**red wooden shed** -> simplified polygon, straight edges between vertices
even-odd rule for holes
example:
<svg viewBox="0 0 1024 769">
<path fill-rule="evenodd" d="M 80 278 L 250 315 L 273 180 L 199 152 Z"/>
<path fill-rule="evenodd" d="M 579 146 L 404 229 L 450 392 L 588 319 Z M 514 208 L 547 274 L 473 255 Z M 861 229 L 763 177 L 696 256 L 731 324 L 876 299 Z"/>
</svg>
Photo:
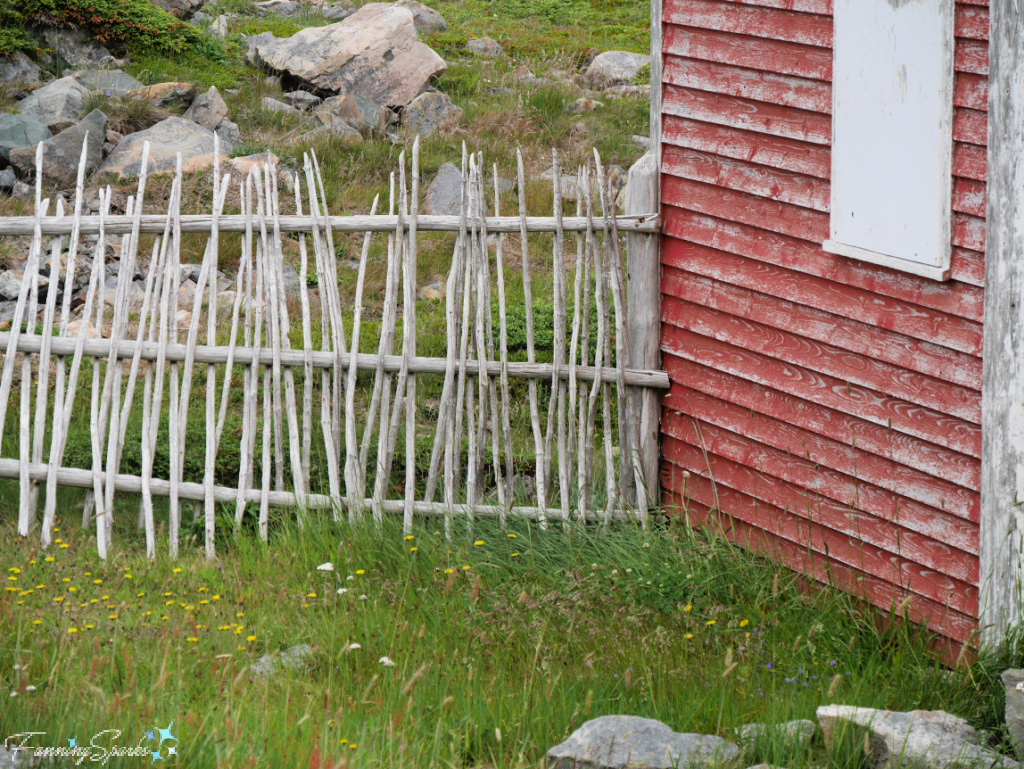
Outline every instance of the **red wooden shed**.
<svg viewBox="0 0 1024 769">
<path fill-rule="evenodd" d="M 953 0 L 655 0 L 652 15 L 652 135 L 660 170 L 661 354 L 673 386 L 661 402 L 662 502 L 685 508 L 695 521 L 720 520 L 731 537 L 776 556 L 816 580 L 841 585 L 885 609 L 909 596 L 909 614 L 960 646 L 979 629 L 979 618 L 997 635 L 1019 616 L 1019 538 L 1015 498 L 1021 442 L 1015 425 L 1023 398 L 1015 370 L 1024 252 L 1024 141 L 1024 39 L 1009 0 Z M 991 23 L 993 104 L 1006 120 L 989 128 Z"/>
</svg>

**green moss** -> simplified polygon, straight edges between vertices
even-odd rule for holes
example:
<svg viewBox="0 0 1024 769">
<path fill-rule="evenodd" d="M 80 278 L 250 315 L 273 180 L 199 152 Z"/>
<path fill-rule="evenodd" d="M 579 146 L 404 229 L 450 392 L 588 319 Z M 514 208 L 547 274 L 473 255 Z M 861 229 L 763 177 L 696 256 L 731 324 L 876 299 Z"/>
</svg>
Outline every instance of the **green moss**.
<svg viewBox="0 0 1024 769">
<path fill-rule="evenodd" d="M 109 47 L 118 48 L 133 53 L 152 51 L 179 53 L 201 46 L 204 38 L 200 31 L 145 0 L 25 0 L 18 4 L 19 11 L 27 22 L 40 22 L 55 26 L 88 29 L 99 42 Z"/>
<path fill-rule="evenodd" d="M 12 8 L 0 6 L 0 57 L 12 57 L 20 51 L 31 53 L 35 51 L 37 47 L 29 38 L 24 28 L 24 17 Z"/>
</svg>

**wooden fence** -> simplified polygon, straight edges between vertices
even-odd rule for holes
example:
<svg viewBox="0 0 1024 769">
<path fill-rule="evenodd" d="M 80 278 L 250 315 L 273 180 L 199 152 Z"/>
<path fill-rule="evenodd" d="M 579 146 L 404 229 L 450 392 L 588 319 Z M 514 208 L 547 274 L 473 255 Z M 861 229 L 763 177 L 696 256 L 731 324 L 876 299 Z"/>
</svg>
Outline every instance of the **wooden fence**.
<svg viewBox="0 0 1024 769">
<path fill-rule="evenodd" d="M 294 506 L 300 526 L 307 510 L 328 507 L 336 518 L 401 514 L 408 531 L 415 514 L 444 516 L 449 534 L 453 517 L 527 515 L 540 523 L 635 515 L 644 520 L 658 484 L 640 434 L 643 391 L 669 386 L 664 372 L 632 367 L 620 232 L 653 239 L 657 215 L 617 217 L 600 158 L 576 174 L 576 217 L 564 217 L 559 162 L 553 153 L 553 217 L 528 217 L 522 158 L 518 163 L 518 216 L 501 217 L 497 167 L 491 197 L 481 156 L 463 154 L 460 216 L 420 216 L 419 144 L 416 140 L 408 179 L 404 152 L 392 177 L 388 214 L 380 215 L 376 199 L 368 216 L 330 216 L 316 154 L 306 155 L 302 174 L 293 173 L 288 196 L 278 192 L 278 168 L 254 167 L 238 185 L 239 214 L 224 211 L 232 175 L 222 173 L 219 149 L 213 164 L 213 211 L 204 217 L 181 214 L 183 177 L 180 156 L 165 214 L 145 214 L 147 144 L 137 189 L 122 216 L 110 215 L 111 190 L 101 190 L 97 215 L 83 215 L 84 159 L 69 217 L 41 197 L 42 144 L 38 150 L 34 216 L 0 219 L 0 235 L 31 235 L 31 244 L 10 331 L 0 335 L 4 358 L 0 389 L 0 448 L 16 374 L 20 374 L 18 458 L 0 456 L 0 477 L 19 481 L 19 533 L 27 537 L 36 524 L 40 490 L 45 486 L 40 535 L 43 548 L 51 544 L 59 485 L 88 489 L 82 523 L 95 526 L 98 553 L 105 558 L 113 531 L 114 500 L 119 495 L 136 494 L 149 557 L 155 557 L 154 497 L 168 497 L 169 555 L 178 552 L 183 499 L 201 505 L 207 555 L 214 556 L 218 505 L 233 508 L 236 527 L 248 512 L 257 516 L 260 537 L 267 538 L 269 506 Z M 418 232 L 457 232 L 445 296 L 447 356 L 418 358 L 416 322 Z M 536 362 L 531 281 L 531 232 L 552 243 L 554 325 L 553 362 Z M 359 355 L 368 257 L 375 232 L 387 239 L 386 283 L 377 353 Z M 509 382 L 527 378 L 534 467 L 531 493 L 516 491 Z M 416 494 L 417 380 L 426 374 L 443 377 L 424 494 Z M 506 289 L 507 232 L 518 242 L 525 308 L 526 362 L 509 361 Z M 243 393 L 237 485 L 214 484 L 231 392 L 239 376 Z M 339 232 L 364 232 L 353 303 L 342 307 L 334 235 Z M 91 467 L 63 465 L 79 391 L 87 389 L 91 431 Z M 202 483 L 183 480 L 188 416 L 204 408 L 205 457 Z M 179 307 L 184 233 L 207 233 L 192 303 Z M 241 250 L 232 296 L 218 298 L 218 263 L 226 233 L 239 233 Z M 296 232 L 299 257 L 299 317 L 291 316 L 284 289 L 284 239 Z M 74 332 L 71 300 L 77 261 L 89 265 L 88 285 Z M 120 241 L 120 259 L 113 297 L 103 297 L 106 245 Z M 404 499 L 388 499 L 400 433 L 404 433 Z M 169 467 L 166 479 L 153 474 L 161 421 L 166 413 Z M 141 472 L 120 472 L 126 440 L 141 442 Z M 144 244 L 150 254 L 141 304 L 130 294 Z M 326 485 L 314 489 L 311 458 L 314 442 L 326 460 Z M 40 269 L 49 246 L 51 267 L 45 301 L 41 300 Z M 483 504 L 484 478 L 489 473 L 497 504 Z M 98 236 L 91 263 L 83 255 L 85 234 Z M 603 504 L 595 510 L 593 486 L 604 475 Z M 361 408 L 356 407 L 358 372 L 364 375 Z M 205 371 L 205 399 L 192 393 Z M 596 336 L 590 337 L 591 302 L 596 308 Z M 495 289 L 498 318 L 496 334 L 491 309 Z M 399 314 L 402 319 L 400 352 L 396 353 Z M 469 443 L 463 467 L 463 435 Z"/>
</svg>

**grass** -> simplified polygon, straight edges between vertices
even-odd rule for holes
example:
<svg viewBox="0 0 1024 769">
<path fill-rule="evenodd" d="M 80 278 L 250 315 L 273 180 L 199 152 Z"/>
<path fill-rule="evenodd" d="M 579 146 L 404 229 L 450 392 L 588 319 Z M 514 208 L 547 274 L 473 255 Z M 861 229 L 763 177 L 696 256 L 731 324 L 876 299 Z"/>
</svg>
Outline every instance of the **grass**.
<svg viewBox="0 0 1024 769">
<path fill-rule="evenodd" d="M 626 713 L 659 719 L 677 730 L 730 736 L 740 724 L 813 717 L 817 705 L 834 702 L 898 709 L 947 709 L 1000 737 L 995 668 L 1006 661 L 987 657 L 947 674 L 904 622 L 878 631 L 873 617 L 840 592 L 804 590 L 789 574 L 718 539 L 674 524 L 648 533 L 627 525 L 543 532 L 526 523 L 479 522 L 447 543 L 439 521 L 420 521 L 407 539 L 395 521 L 355 527 L 311 515 L 303 532 L 278 517 L 267 548 L 249 534 L 230 540 L 216 563 L 187 546 L 180 560 L 147 563 L 138 547 L 124 548 L 103 564 L 69 512 L 61 516 L 60 543 L 45 554 L 15 536 L 10 520 L 0 530 L 6 591 L 0 601 L 0 688 L 0 724 L 0 733 L 47 732 L 35 745 L 59 745 L 117 727 L 124 734 L 103 744 L 134 745 L 152 725 L 174 724 L 179 766 L 352 767 L 537 767 L 544 753 L 583 722 L 600 715 Z M 858 743 L 831 750 L 816 741 L 807 749 L 767 739 L 744 759 L 795 767 L 861 768 L 865 758 Z M 299 644 L 313 647 L 310 669 L 253 678 L 247 667 L 261 656 Z"/>
</svg>

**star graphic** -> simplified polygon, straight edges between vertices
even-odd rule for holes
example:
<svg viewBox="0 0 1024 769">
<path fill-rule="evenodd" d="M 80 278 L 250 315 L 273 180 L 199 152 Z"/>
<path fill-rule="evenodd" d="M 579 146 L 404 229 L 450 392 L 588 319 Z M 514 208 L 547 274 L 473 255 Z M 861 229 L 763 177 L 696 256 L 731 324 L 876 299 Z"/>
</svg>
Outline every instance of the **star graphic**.
<svg viewBox="0 0 1024 769">
<path fill-rule="evenodd" d="M 160 754 L 159 752 L 152 752 L 151 750 L 152 759 L 151 763 L 155 762 L 157 760 L 163 760 L 163 758 Z"/>
<path fill-rule="evenodd" d="M 172 746 L 172 747 L 169 748 L 169 755 L 176 755 L 176 748 Z"/>
<path fill-rule="evenodd" d="M 155 736 L 152 731 L 151 731 L 146 734 L 148 740 L 151 740 L 155 738 Z"/>
<path fill-rule="evenodd" d="M 77 741 L 76 743 L 77 738 L 69 738 L 68 743 L 69 741 L 69 748 L 73 748 L 77 747 Z"/>
<path fill-rule="evenodd" d="M 170 730 L 173 725 L 172 721 L 166 729 L 162 729 L 157 726 L 157 730 L 160 734 L 160 739 L 161 743 L 166 740 L 176 740 L 176 738 L 172 735 Z"/>
</svg>

